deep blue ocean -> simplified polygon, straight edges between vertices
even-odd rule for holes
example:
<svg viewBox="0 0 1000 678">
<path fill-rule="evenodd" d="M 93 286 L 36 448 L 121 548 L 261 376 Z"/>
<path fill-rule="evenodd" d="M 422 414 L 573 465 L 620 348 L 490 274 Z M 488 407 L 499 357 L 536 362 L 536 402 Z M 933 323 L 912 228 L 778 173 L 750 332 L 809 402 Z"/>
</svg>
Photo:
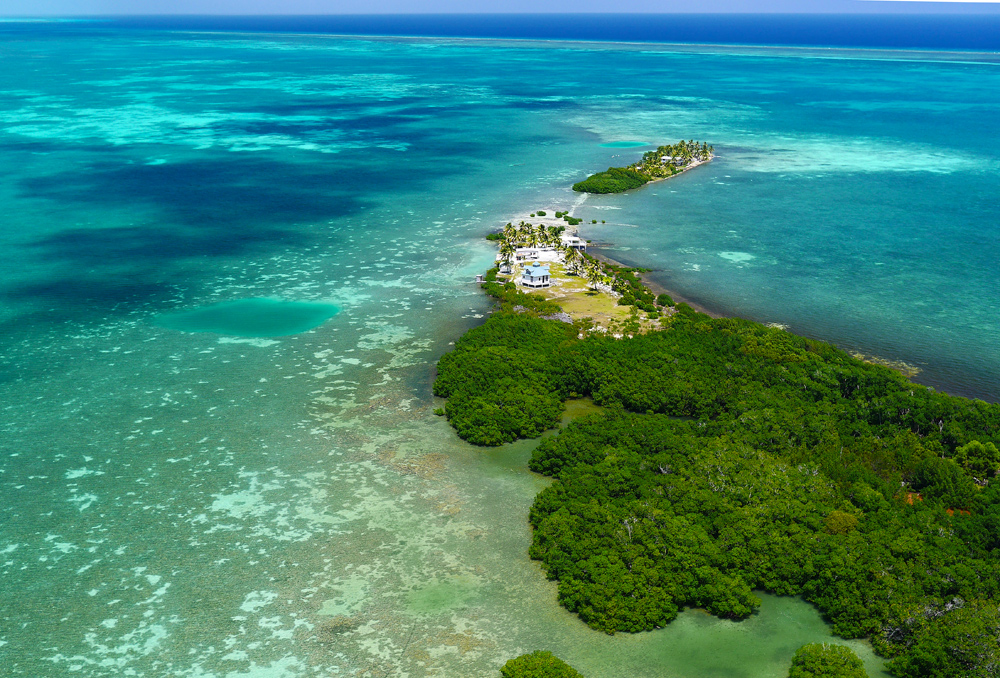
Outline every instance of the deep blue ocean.
<svg viewBox="0 0 1000 678">
<path fill-rule="evenodd" d="M 471 281 L 494 260 L 485 234 L 534 209 L 571 209 L 602 253 L 651 270 L 654 281 L 712 310 L 773 323 L 869 356 L 918 369 L 917 380 L 949 392 L 1000 401 L 1000 284 L 1000 56 L 996 14 L 960 17 L 523 17 L 157 18 L 0 24 L 0 575 L 0 667 L 10 676 L 114 675 L 248 678 L 492 675 L 505 659 L 544 646 L 592 677 L 779 678 L 798 645 L 832 638 L 816 611 L 799 600 L 771 598 L 747 623 L 724 622 L 692 610 L 661 632 L 610 637 L 591 631 L 557 605 L 554 586 L 527 557 L 527 509 L 543 481 L 525 470 L 529 443 L 485 451 L 462 444 L 433 412 L 433 365 L 456 338 L 483 319 L 490 305 Z M 583 197 L 568 187 L 593 171 L 634 161 L 649 146 L 685 138 L 712 142 L 718 159 L 677 178 L 622 195 Z M 861 643 L 853 643 L 875 677 L 880 663 Z"/>
<path fill-rule="evenodd" d="M 1000 13 L 986 4 L 976 14 L 661 14 L 456 14 L 222 17 L 202 16 L 172 16 L 115 18 L 111 26 L 151 30 L 241 31 L 260 33 L 281 33 L 447 37 L 588 41 L 871 48 L 993 51 L 1000 50 Z"/>
</svg>

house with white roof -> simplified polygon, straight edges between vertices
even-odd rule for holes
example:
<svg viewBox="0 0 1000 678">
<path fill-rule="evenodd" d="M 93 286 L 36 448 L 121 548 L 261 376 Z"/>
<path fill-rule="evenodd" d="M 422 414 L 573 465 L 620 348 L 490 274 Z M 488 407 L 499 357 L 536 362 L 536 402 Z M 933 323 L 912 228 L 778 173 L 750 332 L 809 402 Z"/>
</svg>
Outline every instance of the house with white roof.
<svg viewBox="0 0 1000 678">
<path fill-rule="evenodd" d="M 515 250 L 515 261 L 522 262 L 531 259 L 538 259 L 539 253 L 539 249 L 537 248 L 522 247 Z"/>
</svg>

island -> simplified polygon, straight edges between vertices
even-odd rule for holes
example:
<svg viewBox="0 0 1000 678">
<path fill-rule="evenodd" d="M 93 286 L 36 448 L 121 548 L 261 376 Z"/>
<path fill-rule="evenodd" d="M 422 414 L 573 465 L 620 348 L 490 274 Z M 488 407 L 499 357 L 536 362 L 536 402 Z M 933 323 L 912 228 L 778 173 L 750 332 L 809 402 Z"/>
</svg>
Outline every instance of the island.
<svg viewBox="0 0 1000 678">
<path fill-rule="evenodd" d="M 462 438 L 476 445 L 495 446 L 559 429 L 535 447 L 528 467 L 553 480 L 536 498 L 527 518 L 533 530 L 529 553 L 558 585 L 558 601 L 592 628 L 609 633 L 647 631 L 669 624 L 683 608 L 696 607 L 721 618 L 746 619 L 762 604 L 755 591 L 800 596 L 817 607 L 839 637 L 867 639 L 899 678 L 995 678 L 1000 661 L 1000 449 L 1000 405 L 938 393 L 885 366 L 858 359 L 827 343 L 740 318 L 714 318 L 645 287 L 640 270 L 597 260 L 563 221 L 509 223 L 500 234 L 497 264 L 485 277 L 482 288 L 499 302 L 485 324 L 469 330 L 439 362 L 434 393 L 448 400 L 441 412 Z M 813 647 L 795 658 L 804 676 L 810 662 L 855 663 Z M 587 401 L 590 413 L 559 428 L 566 401 Z"/>
<path fill-rule="evenodd" d="M 645 153 L 640 161 L 625 167 L 610 167 L 606 171 L 594 174 L 572 186 L 573 191 L 598 194 L 619 193 L 642 186 L 647 183 L 672 177 L 709 161 L 714 157 L 714 148 L 705 142 L 687 141 L 681 140 L 677 144 L 660 146 L 656 150 Z"/>
</svg>

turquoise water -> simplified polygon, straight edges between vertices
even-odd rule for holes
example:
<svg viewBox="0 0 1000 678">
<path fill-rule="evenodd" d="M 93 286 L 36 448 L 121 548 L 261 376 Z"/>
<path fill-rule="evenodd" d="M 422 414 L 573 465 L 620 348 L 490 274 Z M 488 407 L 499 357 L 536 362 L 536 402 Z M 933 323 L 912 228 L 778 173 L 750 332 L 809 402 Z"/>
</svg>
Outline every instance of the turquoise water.
<svg viewBox="0 0 1000 678">
<path fill-rule="evenodd" d="M 242 337 L 273 337 L 299 334 L 319 326 L 334 316 L 339 310 L 335 305 L 316 302 L 306 302 L 261 298 L 250 298 L 212 304 L 208 306 L 162 314 L 155 319 L 155 324 L 170 329 L 191 332 L 205 332 Z"/>
<path fill-rule="evenodd" d="M 649 145 L 647 142 L 637 141 L 613 141 L 599 144 L 599 147 L 604 148 L 632 148 L 641 147 Z"/>
<path fill-rule="evenodd" d="M 0 488 L 0 660 L 9 676 L 116 675 L 251 678 L 339 675 L 490 676 L 507 657 L 545 646 L 592 676 L 782 676 L 797 645 L 830 637 L 815 611 L 801 601 L 768 598 L 758 617 L 738 625 L 691 612 L 658 633 L 610 637 L 592 632 L 555 604 L 554 587 L 527 558 L 527 508 L 544 481 L 524 470 L 529 444 L 484 452 L 456 441 L 429 394 L 434 362 L 463 331 L 481 322 L 489 306 L 472 281 L 494 256 L 482 234 L 534 208 L 566 209 L 608 223 L 583 231 L 617 257 L 654 267 L 656 279 L 696 301 L 923 367 L 920 378 L 950 390 L 998 399 L 997 317 L 998 66 L 973 55 L 947 59 L 902 54 L 624 46 L 132 32 L 87 26 L 21 31 L 4 41 L 0 93 L 0 197 L 5 207 L 0 235 Z M 584 198 L 567 187 L 588 173 L 637 158 L 642 149 L 600 147 L 619 140 L 673 141 L 706 138 L 720 154 L 710 165 L 626 195 Z M 303 332 L 179 331 L 161 326 L 163 316 L 250 300 L 335 305 L 337 315 Z"/>
</svg>

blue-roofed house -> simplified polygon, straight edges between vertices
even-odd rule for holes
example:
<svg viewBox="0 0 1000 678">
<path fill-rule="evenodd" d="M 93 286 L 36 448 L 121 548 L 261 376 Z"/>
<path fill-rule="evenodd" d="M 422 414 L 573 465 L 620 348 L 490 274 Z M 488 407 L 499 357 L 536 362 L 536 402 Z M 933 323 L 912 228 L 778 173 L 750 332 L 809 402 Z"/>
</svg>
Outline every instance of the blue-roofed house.
<svg viewBox="0 0 1000 678">
<path fill-rule="evenodd" d="M 551 286 L 549 266 L 535 262 L 530 266 L 525 266 L 522 276 L 521 285 L 534 288 L 546 287 Z"/>
</svg>

